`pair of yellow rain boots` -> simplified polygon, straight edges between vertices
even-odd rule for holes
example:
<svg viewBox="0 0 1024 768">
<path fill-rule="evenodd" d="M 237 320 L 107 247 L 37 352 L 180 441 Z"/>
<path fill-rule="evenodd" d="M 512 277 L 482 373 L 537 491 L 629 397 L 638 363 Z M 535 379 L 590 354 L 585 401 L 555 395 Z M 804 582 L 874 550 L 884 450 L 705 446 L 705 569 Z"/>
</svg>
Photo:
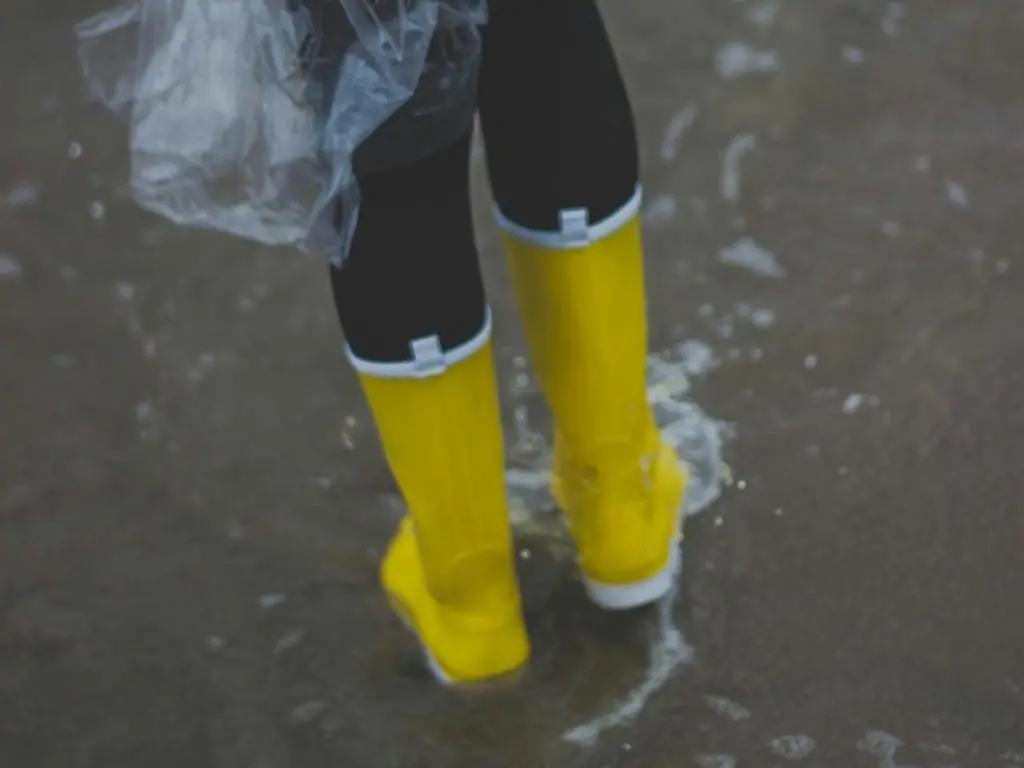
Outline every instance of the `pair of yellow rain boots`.
<svg viewBox="0 0 1024 768">
<path fill-rule="evenodd" d="M 678 567 L 681 508 L 687 478 L 673 450 L 661 441 L 647 397 L 645 377 L 647 340 L 640 226 L 635 212 L 612 232 L 573 247 L 539 245 L 511 233 L 505 237 L 516 292 L 534 365 L 557 424 L 554 493 L 576 541 L 584 584 L 592 600 L 606 609 L 628 609 L 654 602 L 671 589 Z M 509 522 L 504 475 L 503 441 L 492 349 L 488 340 L 418 379 L 389 379 L 360 374 L 387 456 L 410 512 L 384 558 L 381 582 L 393 606 L 419 638 L 435 676 L 447 684 L 461 686 L 490 682 L 520 670 L 529 661 L 529 643 L 522 615 Z"/>
</svg>

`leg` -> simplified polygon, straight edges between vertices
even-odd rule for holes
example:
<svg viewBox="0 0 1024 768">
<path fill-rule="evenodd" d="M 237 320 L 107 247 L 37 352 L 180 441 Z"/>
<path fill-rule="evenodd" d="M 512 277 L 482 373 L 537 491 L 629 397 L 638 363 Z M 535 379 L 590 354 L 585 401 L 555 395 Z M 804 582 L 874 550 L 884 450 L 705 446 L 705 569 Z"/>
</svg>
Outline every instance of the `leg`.
<svg viewBox="0 0 1024 768">
<path fill-rule="evenodd" d="M 512 275 L 534 363 L 557 424 L 555 492 L 576 537 L 585 583 L 592 598 L 606 608 L 629 608 L 656 600 L 672 587 L 678 555 L 677 540 L 685 475 L 673 451 L 662 443 L 648 405 L 645 380 L 647 332 L 641 235 L 638 219 L 640 199 L 637 143 L 629 99 L 595 0 L 520 0 L 491 5 L 492 21 L 486 32 L 481 80 L 481 117 L 498 222 L 504 228 Z"/>
<path fill-rule="evenodd" d="M 529 650 L 521 614 L 505 495 L 503 443 L 490 338 L 490 325 L 473 237 L 468 174 L 470 139 L 468 135 L 439 152 L 406 166 L 362 179 L 362 207 L 350 254 L 343 267 L 331 269 L 332 285 L 349 352 L 374 415 L 388 462 L 410 510 L 382 565 L 382 584 L 397 611 L 418 635 L 437 676 L 447 683 L 471 684 L 516 670 L 526 662 Z"/>
</svg>

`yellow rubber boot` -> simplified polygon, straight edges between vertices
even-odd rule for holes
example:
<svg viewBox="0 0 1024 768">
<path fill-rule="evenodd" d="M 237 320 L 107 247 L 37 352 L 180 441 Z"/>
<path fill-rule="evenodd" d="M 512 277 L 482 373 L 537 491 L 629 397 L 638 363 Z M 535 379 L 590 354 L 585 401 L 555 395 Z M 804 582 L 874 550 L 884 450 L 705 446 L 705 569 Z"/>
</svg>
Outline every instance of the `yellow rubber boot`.
<svg viewBox="0 0 1024 768">
<path fill-rule="evenodd" d="M 382 584 L 398 614 L 417 635 L 435 675 L 446 684 L 459 686 L 484 683 L 516 671 L 526 663 L 530 653 L 520 602 L 505 493 L 503 443 L 492 351 L 489 343 L 466 358 L 424 378 L 385 378 L 359 374 L 392 471 L 410 511 L 389 547 L 382 566 Z"/>
<path fill-rule="evenodd" d="M 685 472 L 673 450 L 661 440 L 647 397 L 646 379 L 647 328 L 641 233 L 635 214 L 615 230 L 578 247 L 552 247 L 534 244 L 520 234 L 505 234 L 512 275 L 534 365 L 557 424 L 553 493 L 566 515 L 576 542 L 584 582 L 591 599 L 606 609 L 627 609 L 656 601 L 670 590 L 678 571 Z"/>
</svg>

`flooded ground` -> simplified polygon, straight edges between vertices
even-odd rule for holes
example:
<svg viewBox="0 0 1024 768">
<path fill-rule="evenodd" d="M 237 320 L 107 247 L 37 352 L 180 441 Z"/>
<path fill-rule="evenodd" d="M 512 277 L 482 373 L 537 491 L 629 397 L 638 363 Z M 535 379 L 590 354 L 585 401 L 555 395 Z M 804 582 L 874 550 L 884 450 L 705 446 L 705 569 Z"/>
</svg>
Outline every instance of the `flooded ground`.
<svg viewBox="0 0 1024 768">
<path fill-rule="evenodd" d="M 492 292 L 521 525 L 522 578 L 536 657 L 520 687 L 464 698 L 437 689 L 376 589 L 375 563 L 401 511 L 341 347 L 323 267 L 302 257 L 174 227 L 142 212 L 125 196 L 125 136 L 104 110 L 86 102 L 76 69 L 69 25 L 102 4 L 39 0 L 0 12 L 0 765 L 22 768 L 318 768 L 322 766 L 643 767 L 823 766 L 1005 768 L 1024 764 L 1024 592 L 1019 588 L 1024 522 L 1017 479 L 1024 440 L 1024 275 L 1020 184 L 1024 181 L 1024 8 L 1015 0 L 662 0 L 604 3 L 634 93 L 645 153 L 654 382 L 684 440 L 692 427 L 721 421 L 728 482 L 711 506 L 690 520 L 680 594 L 667 610 L 609 617 L 588 606 L 561 541 L 528 491 L 547 418 L 522 369 L 523 349 L 478 166 L 480 242 Z"/>
</svg>

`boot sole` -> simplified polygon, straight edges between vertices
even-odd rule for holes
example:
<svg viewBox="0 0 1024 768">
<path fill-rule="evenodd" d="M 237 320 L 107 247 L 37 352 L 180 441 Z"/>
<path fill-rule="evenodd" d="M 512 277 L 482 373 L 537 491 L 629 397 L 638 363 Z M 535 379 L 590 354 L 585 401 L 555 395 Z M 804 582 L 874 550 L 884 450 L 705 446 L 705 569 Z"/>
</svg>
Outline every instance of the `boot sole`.
<svg viewBox="0 0 1024 768">
<path fill-rule="evenodd" d="M 627 584 L 610 584 L 599 582 L 584 576 L 583 583 L 589 598 L 600 608 L 612 611 L 622 611 L 638 608 L 658 601 L 672 590 L 682 569 L 683 558 L 677 541 L 673 540 L 667 565 L 659 572 L 644 580 Z"/>
<path fill-rule="evenodd" d="M 500 672 L 492 676 L 470 681 L 458 681 L 451 678 L 429 650 L 408 611 L 399 599 L 389 595 L 388 601 L 394 613 L 406 629 L 416 638 L 428 669 L 437 682 L 445 687 L 455 691 L 468 692 L 502 689 L 514 686 L 522 679 L 529 665 L 528 659 L 519 666 L 504 672 Z"/>
<path fill-rule="evenodd" d="M 600 608 L 611 611 L 622 611 L 634 609 L 657 602 L 671 592 L 680 577 L 683 565 L 683 554 L 681 549 L 683 538 L 683 527 L 685 523 L 685 501 L 688 483 L 688 476 L 684 465 L 680 462 L 683 483 L 678 495 L 672 493 L 673 503 L 676 508 L 674 532 L 669 542 L 668 558 L 665 567 L 651 576 L 643 580 L 626 584 L 601 582 L 582 574 L 583 583 L 589 598 Z"/>
</svg>

